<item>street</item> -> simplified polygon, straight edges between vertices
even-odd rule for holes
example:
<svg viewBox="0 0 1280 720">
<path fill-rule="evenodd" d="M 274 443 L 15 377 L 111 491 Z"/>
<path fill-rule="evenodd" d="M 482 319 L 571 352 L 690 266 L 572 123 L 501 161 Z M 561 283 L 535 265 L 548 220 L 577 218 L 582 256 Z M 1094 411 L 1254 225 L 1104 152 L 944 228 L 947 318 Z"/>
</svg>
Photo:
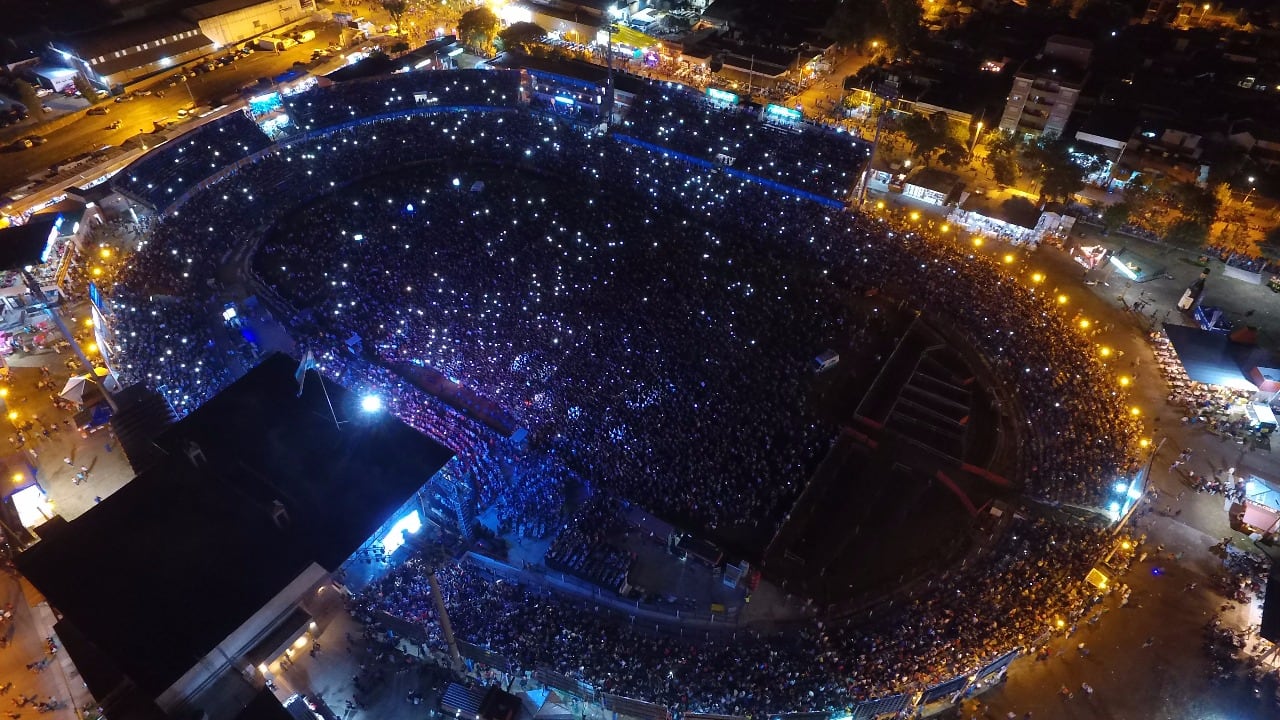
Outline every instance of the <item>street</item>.
<svg viewBox="0 0 1280 720">
<path fill-rule="evenodd" d="M 11 150 L 0 156 L 0 188 L 7 190 L 24 185 L 32 175 L 41 176 L 53 166 L 70 158 L 111 145 L 119 145 L 139 133 L 151 133 L 157 120 L 177 120 L 178 109 L 214 104 L 260 78 L 277 75 L 299 62 L 309 62 L 312 51 L 338 40 L 338 31 L 333 25 L 312 25 L 317 34 L 314 40 L 281 52 L 256 52 L 235 62 L 169 87 L 168 80 L 177 70 L 127 88 L 131 94 L 141 90 L 151 90 L 154 94 L 118 103 L 109 98 L 99 105 L 109 110 L 107 115 L 87 115 L 71 124 L 45 135 L 48 143 L 25 150 Z M 32 134 L 29 121 L 0 131 L 0 144 L 6 144 L 14 138 Z M 116 120 L 121 122 L 120 129 L 112 130 L 108 127 Z"/>
</svg>

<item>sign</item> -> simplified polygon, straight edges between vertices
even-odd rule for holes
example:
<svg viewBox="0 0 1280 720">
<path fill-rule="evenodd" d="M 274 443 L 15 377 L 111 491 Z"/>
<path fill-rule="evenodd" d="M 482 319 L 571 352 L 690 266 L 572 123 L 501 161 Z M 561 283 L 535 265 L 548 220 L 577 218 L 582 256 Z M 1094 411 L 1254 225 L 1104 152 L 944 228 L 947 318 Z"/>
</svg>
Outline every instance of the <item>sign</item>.
<svg viewBox="0 0 1280 720">
<path fill-rule="evenodd" d="M 765 109 L 765 113 L 766 119 L 779 122 L 794 123 L 800 123 L 803 119 L 802 113 L 798 110 L 775 104 L 768 104 Z"/>
<path fill-rule="evenodd" d="M 708 87 L 706 91 L 706 95 L 710 100 L 721 103 L 732 105 L 736 105 L 740 103 L 740 97 L 733 93 L 715 88 Z"/>
<path fill-rule="evenodd" d="M 100 289 L 95 282 L 90 281 L 88 285 L 88 297 L 92 305 L 101 312 L 105 312 L 103 308 L 103 301 Z"/>
</svg>

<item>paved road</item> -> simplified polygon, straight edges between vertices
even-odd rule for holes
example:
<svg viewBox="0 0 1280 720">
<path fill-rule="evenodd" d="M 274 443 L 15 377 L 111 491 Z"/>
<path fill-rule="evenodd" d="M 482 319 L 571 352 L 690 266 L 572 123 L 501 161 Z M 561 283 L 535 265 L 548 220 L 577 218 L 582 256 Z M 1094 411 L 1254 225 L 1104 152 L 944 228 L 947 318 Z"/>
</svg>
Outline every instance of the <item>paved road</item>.
<svg viewBox="0 0 1280 720">
<path fill-rule="evenodd" d="M 102 105 L 110 110 L 106 116 L 86 116 L 68 126 L 46 134 L 47 143 L 36 148 L 9 152 L 0 157 L 0 189 L 8 190 L 23 185 L 31 175 L 46 173 L 55 163 L 110 145 L 118 145 L 136 134 L 153 131 L 153 121 L 164 119 L 176 120 L 179 108 L 211 104 L 260 78 L 279 74 L 297 62 L 309 60 L 313 50 L 337 40 L 337 30 L 331 26 L 313 26 L 317 33 L 315 40 L 282 52 L 257 52 L 232 64 L 201 75 L 172 87 L 167 86 L 168 73 L 129 90 L 152 89 L 164 92 L 164 97 L 152 95 L 121 103 L 107 101 Z M 29 126 L 7 128 L 4 139 L 30 134 Z M 107 127 L 117 119 L 123 123 L 117 131 Z"/>
</svg>

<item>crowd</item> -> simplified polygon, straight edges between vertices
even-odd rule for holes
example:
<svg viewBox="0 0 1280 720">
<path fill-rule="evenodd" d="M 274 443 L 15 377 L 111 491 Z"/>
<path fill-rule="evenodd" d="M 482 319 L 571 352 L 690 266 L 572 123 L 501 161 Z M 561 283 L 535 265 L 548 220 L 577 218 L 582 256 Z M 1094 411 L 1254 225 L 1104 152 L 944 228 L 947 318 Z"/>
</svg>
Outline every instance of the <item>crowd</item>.
<svg viewBox="0 0 1280 720">
<path fill-rule="evenodd" d="M 507 659 L 516 671 L 546 668 L 583 681 L 602 691 L 658 702 L 675 711 L 761 716 L 770 712 L 843 710 L 860 701 L 926 687 L 976 669 L 1014 646 L 1031 647 L 1053 629 L 1057 620 L 1070 625 L 1084 616 L 1098 596 L 1092 587 L 1080 581 L 1105 544 L 1093 528 L 1059 521 L 1016 518 L 999 546 L 967 574 L 961 574 L 908 602 L 877 612 L 872 620 L 827 623 L 815 622 L 777 634 L 696 632 L 680 637 L 638 630 L 634 624 L 605 617 L 590 606 L 505 580 L 494 580 L 469 564 L 446 565 L 436 572 L 455 634 Z M 438 651 L 444 648 L 422 561 L 413 558 L 360 596 L 356 613 L 373 616 L 383 612 L 423 627 L 423 634 Z"/>
<path fill-rule="evenodd" d="M 557 535 L 544 556 L 548 568 L 568 573 L 587 580 L 598 586 L 621 592 L 628 583 L 630 571 L 635 559 L 632 554 L 617 546 L 614 541 L 628 529 L 617 500 L 599 494 L 580 508 L 573 519 Z"/>
<path fill-rule="evenodd" d="M 1021 454 L 1027 491 L 1047 499 L 1099 504 L 1116 474 L 1130 469 L 1134 422 L 1117 400 L 1104 365 L 1042 287 L 1010 276 L 1009 268 L 952 241 L 819 205 L 731 175 L 704 170 L 537 114 L 511 111 L 501 100 L 497 111 L 419 112 L 302 137 L 247 164 L 165 216 L 113 291 L 125 376 L 168 387 L 180 412 L 198 404 L 229 380 L 217 340 L 212 279 L 239 243 L 258 242 L 252 269 L 283 305 L 298 308 L 290 328 L 341 383 L 380 392 L 392 411 L 455 450 L 461 472 L 509 526 L 538 537 L 564 525 L 563 497 L 575 483 L 709 532 L 740 525 L 770 535 L 838 431 L 808 402 L 811 358 L 854 321 L 851 294 L 880 290 L 945 323 L 983 350 L 998 381 L 1015 395 L 1026 438 Z M 863 628 L 818 625 L 780 636 L 696 642 L 648 636 L 567 603 L 451 565 L 440 569 L 458 633 L 527 667 L 548 666 L 610 690 L 683 709 L 746 712 L 834 707 L 947 678 L 1038 635 L 1052 617 L 1076 614 L 1089 597 L 1067 579 L 1081 577 L 1098 550 L 1089 529 L 1047 520 L 1014 520 L 1015 527 L 978 568 Z M 480 422 L 390 369 L 406 363 L 427 365 L 479 396 L 492 398 L 531 432 L 536 462 L 513 463 L 502 439 Z M 370 607 L 434 628 L 420 563 L 410 563 L 365 598 Z M 316 127 L 387 105 L 388 111 L 422 105 L 415 99 L 387 101 L 384 86 L 373 83 L 300 95 L 315 104 L 325 92 L 335 103 L 308 116 Z M 588 524 L 573 522 L 557 555 L 567 566 L 587 556 L 601 539 Z M 762 131 L 743 140 L 762 168 L 791 141 L 787 134 Z M 353 331 L 365 340 L 365 358 L 353 359 L 344 341 Z M 808 188 L 836 181 L 815 171 Z"/>
<path fill-rule="evenodd" d="M 113 187 L 161 210 L 191 188 L 224 167 L 268 146 L 271 140 L 246 113 L 236 112 L 202 126 L 146 154 L 113 182 Z"/>
<path fill-rule="evenodd" d="M 355 120 L 425 108 L 458 106 L 515 107 L 521 99 L 520 75 L 518 71 L 496 71 L 471 70 L 467 71 L 402 73 L 391 77 L 352 81 L 315 88 L 303 93 L 282 98 L 292 123 L 304 131 L 329 128 Z"/>
<path fill-rule="evenodd" d="M 622 134 L 707 161 L 720 163 L 761 178 L 837 200 L 843 200 L 849 195 L 858 179 L 857 172 L 869 154 L 869 146 L 850 134 L 827 128 L 796 123 L 783 126 L 757 120 L 758 108 L 727 109 L 713 105 L 707 98 L 684 86 L 672 83 L 650 81 L 635 99 L 619 129 Z"/>
</svg>

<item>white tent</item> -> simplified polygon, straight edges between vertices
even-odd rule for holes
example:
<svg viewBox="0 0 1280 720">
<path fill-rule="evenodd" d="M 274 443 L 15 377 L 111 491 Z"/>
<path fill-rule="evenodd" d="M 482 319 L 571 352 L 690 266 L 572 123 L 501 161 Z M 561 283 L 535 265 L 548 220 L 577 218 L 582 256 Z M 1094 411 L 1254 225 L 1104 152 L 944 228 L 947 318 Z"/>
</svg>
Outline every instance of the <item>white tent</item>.
<svg viewBox="0 0 1280 720">
<path fill-rule="evenodd" d="M 64 398 L 77 403 L 83 403 L 84 397 L 90 382 L 85 376 L 72 376 L 67 382 L 59 395 Z"/>
</svg>

